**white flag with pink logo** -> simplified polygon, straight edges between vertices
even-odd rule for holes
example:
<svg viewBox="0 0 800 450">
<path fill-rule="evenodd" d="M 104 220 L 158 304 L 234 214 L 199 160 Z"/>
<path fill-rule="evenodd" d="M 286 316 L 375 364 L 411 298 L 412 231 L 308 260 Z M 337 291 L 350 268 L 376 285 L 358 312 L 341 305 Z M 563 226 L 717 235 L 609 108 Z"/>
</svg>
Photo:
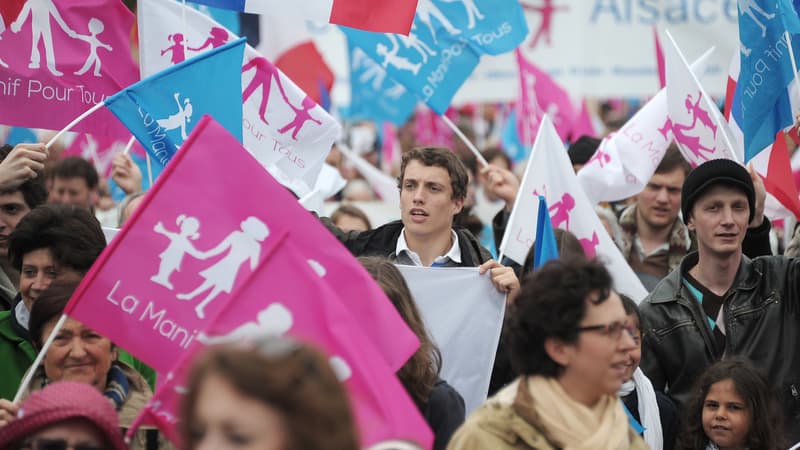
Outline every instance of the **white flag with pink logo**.
<svg viewBox="0 0 800 450">
<path fill-rule="evenodd" d="M 592 258 L 596 257 L 605 264 L 615 281 L 615 288 L 638 302 L 646 296 L 647 292 L 610 237 L 595 212 L 591 203 L 581 187 L 574 173 L 566 151 L 548 116 L 545 116 L 533 147 L 499 251 L 519 264 L 524 264 L 525 258 L 534 241 L 536 234 L 536 219 L 538 212 L 538 196 L 542 195 L 546 198 L 553 227 L 570 231 L 579 239 L 587 257 Z"/>
<path fill-rule="evenodd" d="M 60 130 L 77 117 L 105 99 L 138 80 L 138 71 L 130 52 L 130 33 L 134 17 L 120 0 L 26 0 L 19 11 L 2 7 L 0 21 L 0 96 L 3 106 L 0 110 L 0 123 L 24 127 Z M 109 136 L 131 136 L 126 128 L 114 118 L 110 111 L 101 109 L 77 125 L 74 130 Z"/>
<path fill-rule="evenodd" d="M 302 197 L 313 189 L 324 160 L 341 131 L 338 122 L 269 61 L 250 46 L 246 46 L 242 70 L 243 120 L 243 145 L 277 178 Z M 183 9 L 180 4 L 171 0 L 140 0 L 138 4 L 138 16 L 140 43 L 140 61 L 143 77 L 152 74 L 237 38 L 235 35 L 207 16 L 190 8 Z"/>
<path fill-rule="evenodd" d="M 664 48 L 666 67 L 666 86 L 668 111 L 674 140 L 689 163 L 695 167 L 708 160 L 722 158 L 743 161 L 743 149 L 737 149 L 726 122 L 722 119 L 722 115 L 712 99 L 705 91 L 698 79 L 689 67 L 672 36 L 667 32 L 668 41 Z"/>
<path fill-rule="evenodd" d="M 606 136 L 597 151 L 578 173 L 578 179 L 584 191 L 593 203 L 625 199 L 641 192 L 655 172 L 673 138 L 667 108 L 667 89 L 661 89 L 658 94 L 648 101 L 621 129 Z M 711 49 L 705 53 L 690 67 L 695 74 L 704 74 Z"/>
<path fill-rule="evenodd" d="M 519 68 L 520 97 L 518 107 L 518 132 L 524 145 L 531 145 L 545 114 L 550 117 L 562 141 L 566 140 L 573 127 L 577 114 L 568 93 L 561 87 L 546 73 L 527 60 L 518 48 L 515 52 Z"/>
</svg>

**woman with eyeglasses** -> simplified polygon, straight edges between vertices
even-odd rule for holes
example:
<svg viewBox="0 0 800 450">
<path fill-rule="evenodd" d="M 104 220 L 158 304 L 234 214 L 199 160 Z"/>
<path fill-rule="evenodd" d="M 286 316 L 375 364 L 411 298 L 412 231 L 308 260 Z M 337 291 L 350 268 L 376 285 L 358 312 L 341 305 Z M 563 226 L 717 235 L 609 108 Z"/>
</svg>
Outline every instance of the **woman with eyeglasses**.
<svg viewBox="0 0 800 450">
<path fill-rule="evenodd" d="M 315 349 L 288 339 L 272 337 L 259 339 L 243 344 L 213 347 L 200 356 L 194 363 L 186 384 L 188 390 L 181 407 L 180 430 L 184 448 L 191 450 L 358 450 L 359 442 L 347 394 L 325 357 Z"/>
<path fill-rule="evenodd" d="M 611 290 L 612 280 L 606 269 L 599 262 L 574 260 L 569 262 L 552 261 L 524 279 L 520 293 L 514 303 L 509 306 L 508 339 L 512 364 L 520 376 L 512 383 L 502 389 L 471 415 L 453 437 L 447 449 L 456 450 L 485 449 L 593 449 L 636 450 L 649 448 L 631 427 L 617 393 L 625 378 L 628 354 L 635 345 L 632 337 L 633 327 L 628 321 L 620 297 Z"/>
<path fill-rule="evenodd" d="M 4 427 L 0 428 L 0 450 L 124 450 L 128 448 L 124 442 L 118 426 L 118 417 L 111 403 L 98 391 L 85 383 L 64 381 L 51 384 L 45 388 L 30 395 L 20 406 L 19 418 Z"/>
<path fill-rule="evenodd" d="M 55 282 L 40 294 L 33 306 L 29 322 L 29 333 L 34 348 L 41 350 L 49 335 L 55 331 L 55 336 L 43 359 L 42 364 L 36 368 L 32 381 L 25 395 L 32 395 L 53 383 L 71 381 L 85 384 L 102 394 L 119 418 L 118 430 L 124 434 L 153 395 L 144 378 L 134 369 L 118 359 L 119 349 L 108 339 L 73 318 L 68 318 L 60 329 L 56 331 L 55 327 L 78 283 L 67 283 Z M 166 450 L 174 448 L 159 430 L 152 426 L 141 426 L 133 435 L 129 448 L 133 450 Z M 25 410 L 6 400 L 0 399 L 0 427 L 6 422 L 15 423 L 20 415 L 24 418 Z"/>
</svg>

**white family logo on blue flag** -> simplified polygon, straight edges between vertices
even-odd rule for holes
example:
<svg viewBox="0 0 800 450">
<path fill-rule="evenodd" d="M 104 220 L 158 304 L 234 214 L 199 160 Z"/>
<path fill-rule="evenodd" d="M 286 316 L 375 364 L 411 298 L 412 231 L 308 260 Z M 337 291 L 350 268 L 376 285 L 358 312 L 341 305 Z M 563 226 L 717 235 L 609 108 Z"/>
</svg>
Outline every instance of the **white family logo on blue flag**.
<svg viewBox="0 0 800 450">
<path fill-rule="evenodd" d="M 731 113 L 741 128 L 744 136 L 745 156 L 746 162 L 762 150 L 773 143 L 777 131 L 792 124 L 794 120 L 790 104 L 787 88 L 794 78 L 788 42 L 785 33 L 787 29 L 792 33 L 800 32 L 800 22 L 790 0 L 739 0 L 740 63 L 741 67 L 732 107 Z M 792 39 L 792 48 L 795 55 L 800 55 L 800 44 L 797 39 Z"/>
<path fill-rule="evenodd" d="M 344 27 L 342 28 L 352 44 L 360 48 L 385 69 L 390 77 L 401 83 L 417 95 L 439 114 L 443 114 L 457 91 L 477 65 L 482 54 L 496 55 L 514 50 L 529 32 L 519 0 L 419 0 L 415 18 L 409 35 L 371 33 Z"/>
<path fill-rule="evenodd" d="M 241 142 L 242 138 L 242 124 L 241 68 L 245 39 L 241 38 L 148 77 L 107 99 L 105 104 L 139 141 L 151 156 L 163 166 L 167 163 L 190 133 L 194 126 L 204 114 L 209 114 Z"/>
<path fill-rule="evenodd" d="M 342 113 L 345 118 L 356 120 L 361 119 L 369 119 L 377 122 L 388 121 L 399 126 L 406 122 L 416 106 L 417 97 L 398 82 L 387 76 L 387 72 L 381 65 L 371 58 L 361 49 L 352 45 L 348 42 L 350 61 L 350 73 L 351 101 L 350 106 Z"/>
</svg>

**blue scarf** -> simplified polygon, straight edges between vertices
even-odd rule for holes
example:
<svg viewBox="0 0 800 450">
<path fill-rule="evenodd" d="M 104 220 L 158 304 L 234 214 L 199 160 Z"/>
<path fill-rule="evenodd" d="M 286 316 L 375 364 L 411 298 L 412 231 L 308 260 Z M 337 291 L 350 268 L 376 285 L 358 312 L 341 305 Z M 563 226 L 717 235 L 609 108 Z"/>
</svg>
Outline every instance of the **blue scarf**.
<svg viewBox="0 0 800 450">
<path fill-rule="evenodd" d="M 128 378 L 120 366 L 116 364 L 112 364 L 107 376 L 107 383 L 103 394 L 113 402 L 116 410 L 120 409 L 128 396 L 129 388 L 130 387 Z"/>
</svg>

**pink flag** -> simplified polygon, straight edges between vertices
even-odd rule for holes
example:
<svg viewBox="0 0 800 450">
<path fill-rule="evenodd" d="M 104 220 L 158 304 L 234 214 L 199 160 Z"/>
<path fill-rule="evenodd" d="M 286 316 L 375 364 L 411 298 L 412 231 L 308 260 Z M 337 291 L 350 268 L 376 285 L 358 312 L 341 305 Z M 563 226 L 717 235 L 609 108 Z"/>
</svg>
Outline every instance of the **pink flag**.
<svg viewBox="0 0 800 450">
<path fill-rule="evenodd" d="M 62 153 L 62 157 L 73 156 L 77 156 L 85 159 L 93 163 L 100 176 L 109 177 L 111 173 L 111 162 L 115 154 L 124 151 L 128 141 L 129 140 L 83 133 L 74 139 L 67 149 Z"/>
<path fill-rule="evenodd" d="M 538 131 L 544 113 L 549 114 L 561 140 L 565 142 L 572 129 L 575 113 L 569 94 L 548 75 L 526 60 L 521 51 L 517 49 L 515 51 L 519 67 L 520 83 L 520 98 L 517 117 L 519 135 L 524 145 L 531 145 Z"/>
<path fill-rule="evenodd" d="M 453 148 L 453 135 L 452 131 L 438 115 L 432 109 L 425 107 L 421 107 L 416 110 L 414 116 L 414 131 L 417 142 L 424 143 L 425 145 L 440 146 L 449 148 Z M 452 108 L 445 113 L 452 121 Z"/>
<path fill-rule="evenodd" d="M 154 422 L 174 438 L 176 407 L 179 403 L 180 384 L 185 378 L 191 355 L 202 350 L 205 345 L 225 343 L 240 343 L 259 336 L 290 336 L 317 345 L 330 357 L 329 361 L 339 379 L 344 382 L 350 394 L 364 448 L 389 439 L 410 440 L 430 449 L 433 437 L 424 420 L 393 372 L 386 364 L 361 330 L 361 324 L 348 312 L 343 303 L 351 300 L 339 296 L 324 282 L 326 267 L 306 259 L 307 250 L 297 245 L 295 240 L 283 235 L 274 256 L 259 266 L 251 282 L 237 293 L 237 301 L 230 304 L 205 330 L 192 345 L 180 364 L 166 378 L 151 401 L 148 422 Z"/>
<path fill-rule="evenodd" d="M 314 101 L 309 91 L 305 91 L 273 63 L 274 59 L 262 55 L 247 45 L 242 67 L 243 123 L 243 142 L 245 147 L 280 181 L 302 197 L 312 190 L 325 159 L 341 130 L 337 121 Z M 235 35 L 207 16 L 195 10 L 182 8 L 181 4 L 171 0 L 140 0 L 138 13 L 142 75 L 150 75 L 191 57 L 236 39 Z M 314 67 L 313 60 L 305 60 L 307 67 Z M 316 90 L 319 84 L 315 81 L 313 85 Z"/>
<path fill-rule="evenodd" d="M 0 21 L 0 91 L 4 107 L 0 109 L 0 123 L 18 126 L 61 130 L 71 121 L 104 99 L 138 80 L 138 71 L 130 52 L 130 32 L 133 22 L 133 14 L 118 0 L 27 0 L 12 21 L 13 10 L 6 11 L 5 4 L 8 0 L 4 0 L 4 20 Z M 78 124 L 75 130 L 110 136 L 130 136 L 128 130 L 103 108 Z"/>
<path fill-rule="evenodd" d="M 251 280 L 258 266 L 269 258 L 285 235 L 291 237 L 308 258 L 326 269 L 325 281 L 347 301 L 346 305 L 392 369 L 399 369 L 419 345 L 380 288 L 345 248 L 281 186 L 274 181 L 248 154 L 239 151 L 241 145 L 215 123 L 205 119 L 184 144 L 138 209 L 88 273 L 66 309 L 66 313 L 82 321 L 130 352 L 161 373 L 166 373 L 209 323 Z"/>
<path fill-rule="evenodd" d="M 596 130 L 590 113 L 587 104 L 585 97 L 581 102 L 581 108 L 576 117 L 571 133 L 571 139 L 573 142 L 582 136 L 598 137 L 598 134 Z"/>
</svg>

